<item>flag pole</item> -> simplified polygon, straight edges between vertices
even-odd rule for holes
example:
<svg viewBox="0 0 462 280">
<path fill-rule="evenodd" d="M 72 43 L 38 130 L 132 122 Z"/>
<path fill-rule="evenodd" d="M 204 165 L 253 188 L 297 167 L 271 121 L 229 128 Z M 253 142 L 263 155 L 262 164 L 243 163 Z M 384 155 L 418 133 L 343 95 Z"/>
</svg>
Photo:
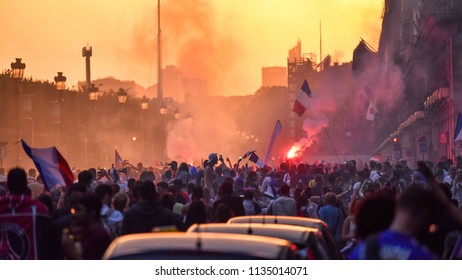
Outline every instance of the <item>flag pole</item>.
<svg viewBox="0 0 462 280">
<path fill-rule="evenodd" d="M 336 150 L 334 145 L 333 144 L 329 135 L 326 127 L 324 127 L 324 129 L 328 138 L 329 141 L 337 157 L 339 163 L 341 163 L 339 156 Z"/>
</svg>

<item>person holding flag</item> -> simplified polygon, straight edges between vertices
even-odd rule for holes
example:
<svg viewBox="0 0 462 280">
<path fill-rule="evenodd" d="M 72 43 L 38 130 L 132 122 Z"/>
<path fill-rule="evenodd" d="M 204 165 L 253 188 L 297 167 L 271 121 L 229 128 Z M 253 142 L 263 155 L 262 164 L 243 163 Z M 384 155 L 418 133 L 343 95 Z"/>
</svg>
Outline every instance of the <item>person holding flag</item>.
<svg viewBox="0 0 462 280">
<path fill-rule="evenodd" d="M 243 159 L 239 159 L 239 162 L 244 159 L 249 158 L 250 162 L 251 161 L 257 166 L 261 168 L 262 168 L 266 165 L 260 159 L 258 155 L 254 152 L 257 150 L 252 150 L 254 151 L 249 151 L 241 158 Z"/>
</svg>

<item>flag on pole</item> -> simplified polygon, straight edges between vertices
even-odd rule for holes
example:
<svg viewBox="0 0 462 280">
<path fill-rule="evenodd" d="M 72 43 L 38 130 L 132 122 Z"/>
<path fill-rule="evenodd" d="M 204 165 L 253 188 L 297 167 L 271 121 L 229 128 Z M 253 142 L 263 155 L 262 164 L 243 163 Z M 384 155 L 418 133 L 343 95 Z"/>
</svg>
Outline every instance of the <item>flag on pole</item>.
<svg viewBox="0 0 462 280">
<path fill-rule="evenodd" d="M 116 148 L 115 150 L 115 167 L 116 169 L 120 169 L 123 168 L 123 161 Z"/>
<path fill-rule="evenodd" d="M 305 112 L 307 108 L 308 108 L 311 101 L 311 92 L 306 79 L 305 79 L 299 92 L 296 101 L 295 100 L 293 111 L 299 115 L 301 117 Z"/>
<path fill-rule="evenodd" d="M 371 99 L 369 102 L 369 104 L 368 109 L 366 115 L 366 120 L 373 121 L 375 120 L 375 116 L 378 111 L 378 110 L 375 104 Z"/>
<path fill-rule="evenodd" d="M 457 142 L 461 142 L 462 140 L 462 114 L 460 113 L 458 113 L 457 121 L 455 129 L 454 141 Z"/>
<path fill-rule="evenodd" d="M 46 148 L 32 148 L 26 144 L 24 140 L 21 139 L 22 144 L 23 148 L 26 153 L 33 161 L 36 167 L 39 172 L 45 187 L 48 190 L 50 190 L 56 186 L 64 186 L 69 187 L 73 182 L 74 177 L 70 168 L 67 162 L 59 152 L 56 147 Z"/>
<path fill-rule="evenodd" d="M 271 155 L 273 147 L 275 140 L 280 133 L 282 129 L 282 126 L 280 121 L 278 119 L 273 130 L 273 133 L 271 138 L 266 156 L 264 162 L 266 165 Z"/>
<path fill-rule="evenodd" d="M 265 167 L 264 166 L 264 164 L 256 154 L 255 152 L 252 152 L 249 157 L 249 160 L 253 162 L 253 163 L 261 168 Z"/>
</svg>

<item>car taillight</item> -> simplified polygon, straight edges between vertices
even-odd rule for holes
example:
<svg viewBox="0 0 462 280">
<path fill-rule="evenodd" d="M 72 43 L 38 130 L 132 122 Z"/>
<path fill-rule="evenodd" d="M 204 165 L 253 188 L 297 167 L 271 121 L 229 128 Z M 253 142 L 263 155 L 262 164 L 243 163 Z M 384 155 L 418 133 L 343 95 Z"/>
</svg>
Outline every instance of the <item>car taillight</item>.
<svg viewBox="0 0 462 280">
<path fill-rule="evenodd" d="M 290 250 L 293 251 L 297 251 L 297 246 L 294 244 L 293 243 L 290 247 Z"/>
</svg>

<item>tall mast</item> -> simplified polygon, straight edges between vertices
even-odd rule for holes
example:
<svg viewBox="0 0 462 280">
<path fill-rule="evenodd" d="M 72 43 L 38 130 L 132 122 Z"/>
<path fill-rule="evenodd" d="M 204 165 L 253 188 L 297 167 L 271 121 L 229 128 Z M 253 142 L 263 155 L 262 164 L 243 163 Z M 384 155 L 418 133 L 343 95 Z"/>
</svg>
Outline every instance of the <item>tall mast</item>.
<svg viewBox="0 0 462 280">
<path fill-rule="evenodd" d="M 161 36 L 160 15 L 160 0 L 158 0 L 158 31 L 157 35 L 158 63 L 158 67 L 157 72 L 158 76 L 157 87 L 157 98 L 160 100 L 164 99 L 163 98 L 163 94 L 162 73 L 162 63 L 161 42 Z"/>
<path fill-rule="evenodd" d="M 320 71 L 323 71 L 323 64 L 322 49 L 322 36 L 321 25 L 321 21 L 320 19 L 319 25 L 320 41 Z"/>
</svg>

